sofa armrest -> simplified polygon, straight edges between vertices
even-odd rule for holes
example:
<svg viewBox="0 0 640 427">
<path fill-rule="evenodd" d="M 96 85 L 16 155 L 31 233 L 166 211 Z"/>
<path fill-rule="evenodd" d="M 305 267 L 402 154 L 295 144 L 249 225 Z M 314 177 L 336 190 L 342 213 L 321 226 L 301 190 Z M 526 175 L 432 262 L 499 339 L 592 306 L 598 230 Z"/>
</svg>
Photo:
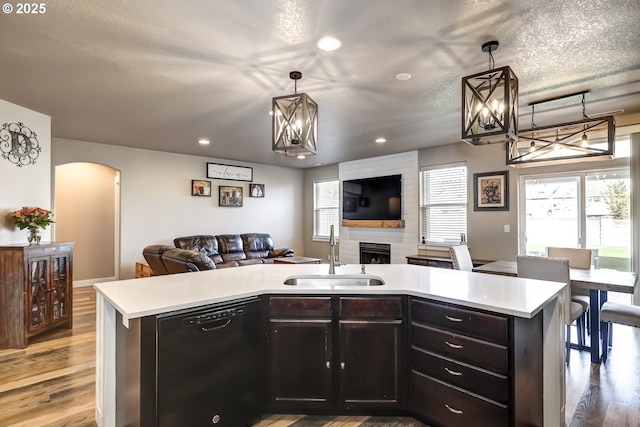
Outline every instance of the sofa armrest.
<svg viewBox="0 0 640 427">
<path fill-rule="evenodd" d="M 268 256 L 269 258 L 282 257 L 293 257 L 294 253 L 293 249 L 289 248 L 277 248 L 269 252 Z"/>
</svg>

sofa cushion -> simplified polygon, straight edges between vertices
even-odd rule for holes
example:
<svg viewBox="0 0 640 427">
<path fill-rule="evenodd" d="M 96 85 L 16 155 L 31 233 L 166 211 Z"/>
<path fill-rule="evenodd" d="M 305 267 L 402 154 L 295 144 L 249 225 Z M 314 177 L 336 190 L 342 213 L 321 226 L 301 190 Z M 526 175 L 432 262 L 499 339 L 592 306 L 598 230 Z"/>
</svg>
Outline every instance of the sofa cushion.
<svg viewBox="0 0 640 427">
<path fill-rule="evenodd" d="M 218 241 L 214 235 L 195 235 L 193 236 L 179 237 L 174 239 L 174 243 L 177 248 L 191 250 L 199 252 L 209 257 L 215 264 L 222 263 L 223 259 L 220 255 L 218 248 Z"/>
<path fill-rule="evenodd" d="M 226 234 L 222 235 L 217 235 L 216 237 L 218 241 L 218 250 L 222 258 L 225 262 L 246 260 L 246 256 L 244 252 L 242 238 L 237 234 Z"/>
<path fill-rule="evenodd" d="M 272 237 L 268 234 L 262 233 L 246 233 L 241 235 L 243 246 L 247 259 L 266 258 L 274 248 Z"/>
<path fill-rule="evenodd" d="M 163 261 L 169 272 L 171 274 L 196 271 L 211 270 L 216 268 L 214 262 L 207 256 L 202 253 L 196 251 L 177 248 L 166 250 L 162 255 Z"/>
<path fill-rule="evenodd" d="M 169 273 L 162 259 L 162 254 L 166 251 L 174 248 L 168 245 L 152 245 L 146 246 L 143 250 L 143 256 L 147 262 L 154 276 L 161 275 L 165 275 Z"/>
</svg>

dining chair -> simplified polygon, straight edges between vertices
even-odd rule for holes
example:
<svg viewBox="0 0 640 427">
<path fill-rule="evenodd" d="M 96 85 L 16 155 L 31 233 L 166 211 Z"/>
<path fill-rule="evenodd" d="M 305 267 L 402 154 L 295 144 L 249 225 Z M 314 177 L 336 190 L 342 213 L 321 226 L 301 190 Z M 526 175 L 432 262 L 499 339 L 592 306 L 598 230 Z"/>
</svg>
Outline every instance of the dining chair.
<svg viewBox="0 0 640 427">
<path fill-rule="evenodd" d="M 517 255 L 517 271 L 518 277 L 552 281 L 570 284 L 570 273 L 569 260 L 565 258 L 555 258 Z M 571 331 L 571 324 L 576 321 L 578 340 L 578 345 L 583 347 L 585 342 L 584 327 L 584 309 L 582 305 L 566 298 L 565 309 L 566 313 L 565 317 L 566 329 L 566 363 L 569 363 L 570 359 Z"/>
<path fill-rule="evenodd" d="M 591 269 L 593 260 L 593 251 L 590 249 L 558 247 L 547 247 L 547 256 L 554 258 L 568 258 L 570 268 L 583 269 Z M 585 319 L 584 323 L 586 327 L 586 333 L 590 336 L 591 330 L 590 320 L 588 314 L 590 307 L 590 299 L 588 290 L 576 289 L 571 289 L 571 297 L 572 301 L 577 302 L 583 306 L 585 314 Z"/>
<path fill-rule="evenodd" d="M 455 246 L 450 246 L 450 254 L 453 266 L 453 269 L 465 271 L 472 271 L 473 267 L 473 263 L 467 245 L 457 245 Z"/>
<path fill-rule="evenodd" d="M 612 302 L 605 302 L 600 309 L 600 319 L 602 323 L 602 341 L 603 351 L 602 360 L 606 362 L 609 348 L 611 344 L 610 339 L 612 328 L 612 324 L 616 323 L 634 327 L 640 327 L 640 306 L 629 305 Z"/>
</svg>

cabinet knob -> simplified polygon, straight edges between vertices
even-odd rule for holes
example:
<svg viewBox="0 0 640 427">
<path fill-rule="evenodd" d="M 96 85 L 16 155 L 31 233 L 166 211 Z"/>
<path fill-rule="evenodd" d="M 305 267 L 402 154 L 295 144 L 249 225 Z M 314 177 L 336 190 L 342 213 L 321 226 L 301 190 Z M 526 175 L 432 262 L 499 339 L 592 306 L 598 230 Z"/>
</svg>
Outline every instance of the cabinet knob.
<svg viewBox="0 0 640 427">
<path fill-rule="evenodd" d="M 340 368 L 343 370 L 344 370 L 346 365 L 345 362 L 341 362 L 340 364 Z"/>
<path fill-rule="evenodd" d="M 329 369 L 330 369 L 331 365 L 331 362 L 330 361 L 326 361 L 326 368 Z"/>
</svg>

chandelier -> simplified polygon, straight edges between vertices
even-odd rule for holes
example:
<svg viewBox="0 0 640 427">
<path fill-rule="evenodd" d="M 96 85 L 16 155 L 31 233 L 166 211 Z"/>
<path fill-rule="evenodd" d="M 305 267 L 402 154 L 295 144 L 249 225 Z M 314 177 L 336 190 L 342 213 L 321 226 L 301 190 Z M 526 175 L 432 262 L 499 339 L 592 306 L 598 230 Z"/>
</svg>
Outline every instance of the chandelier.
<svg viewBox="0 0 640 427">
<path fill-rule="evenodd" d="M 294 94 L 273 98 L 272 105 L 272 116 L 273 130 L 272 151 L 282 155 L 303 158 L 307 155 L 317 154 L 317 136 L 318 104 L 304 93 L 297 94 L 297 80 L 301 79 L 302 73 L 298 71 L 292 71 L 289 75 L 294 82 Z"/>
<path fill-rule="evenodd" d="M 462 100 L 463 104 L 462 121 L 462 139 L 466 142 L 473 145 L 479 145 L 517 140 L 518 92 L 518 79 L 509 66 L 495 68 L 492 52 L 498 49 L 499 41 L 492 41 L 482 44 L 482 51 L 489 53 L 489 70 L 462 78 Z"/>
<path fill-rule="evenodd" d="M 610 115 L 594 118 L 590 118 L 586 113 L 585 94 L 590 91 L 583 91 L 531 103 L 531 128 L 518 132 L 518 141 L 510 141 L 508 145 L 506 165 L 514 167 L 541 166 L 572 162 L 580 162 L 610 159 L 614 157 L 615 136 L 615 122 L 614 117 Z M 582 95 L 582 120 L 545 126 L 536 126 L 534 119 L 536 105 L 579 95 Z"/>
</svg>

